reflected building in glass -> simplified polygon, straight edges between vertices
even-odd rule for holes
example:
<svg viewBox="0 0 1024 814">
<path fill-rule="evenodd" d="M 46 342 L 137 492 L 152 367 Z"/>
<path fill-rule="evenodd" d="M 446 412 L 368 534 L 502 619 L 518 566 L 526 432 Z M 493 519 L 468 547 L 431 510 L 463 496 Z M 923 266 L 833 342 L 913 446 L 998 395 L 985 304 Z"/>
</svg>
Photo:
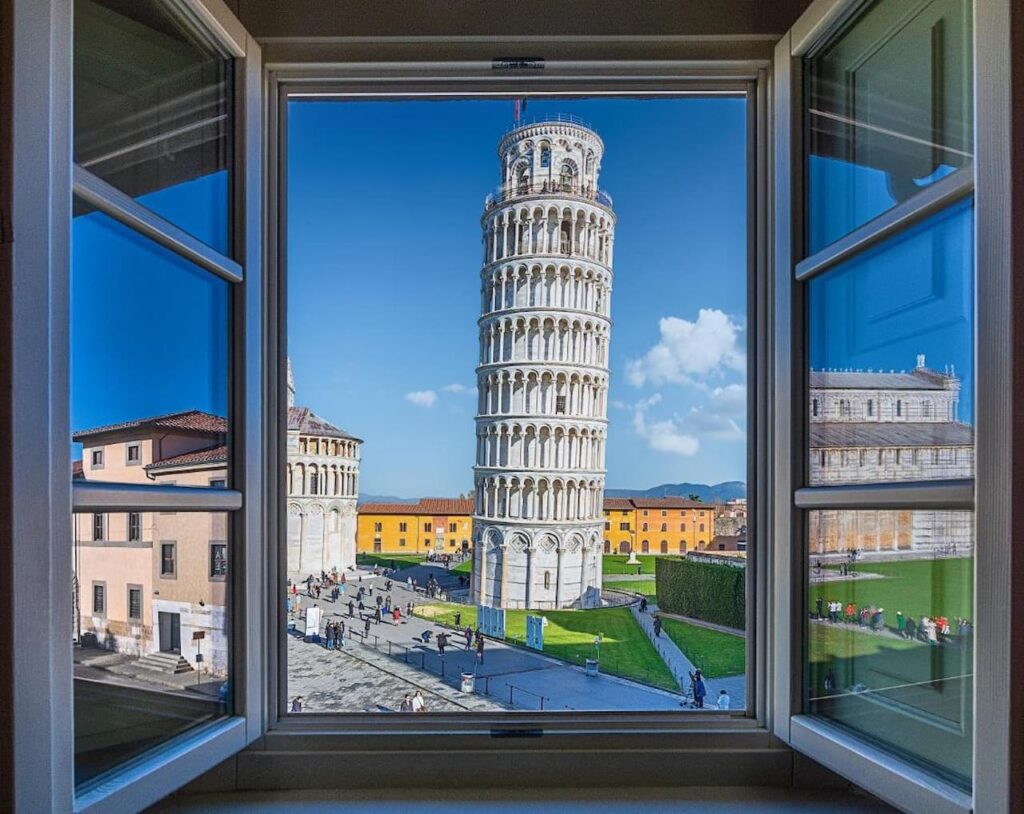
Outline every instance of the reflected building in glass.
<svg viewBox="0 0 1024 814">
<path fill-rule="evenodd" d="M 810 442 L 809 479 L 812 486 L 973 478 L 974 468 L 974 446 L 973 427 L 957 420 L 961 382 L 951 367 L 940 372 L 927 368 L 925 355 L 919 354 L 911 371 L 810 370 Z M 879 553 L 971 554 L 974 542 L 972 512 L 945 512 L 876 510 L 855 512 L 821 511 L 810 514 L 809 549 L 811 556 Z"/>
</svg>

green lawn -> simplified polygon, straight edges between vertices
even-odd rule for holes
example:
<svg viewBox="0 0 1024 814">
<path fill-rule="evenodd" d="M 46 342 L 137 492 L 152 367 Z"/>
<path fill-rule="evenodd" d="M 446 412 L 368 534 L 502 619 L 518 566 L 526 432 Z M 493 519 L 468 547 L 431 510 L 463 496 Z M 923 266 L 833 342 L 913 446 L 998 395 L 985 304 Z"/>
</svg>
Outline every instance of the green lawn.
<svg viewBox="0 0 1024 814">
<path fill-rule="evenodd" d="M 594 638 L 597 633 L 604 635 L 599 654 L 602 671 L 666 689 L 677 690 L 678 685 L 627 607 L 588 610 L 542 611 L 509 610 L 506 615 L 506 640 L 522 644 L 525 639 L 526 617 L 528 613 L 538 613 L 549 620 L 544 637 L 544 654 L 579 665 L 594 655 Z M 415 613 L 443 624 L 453 625 L 455 611 L 461 612 L 461 624 L 476 627 L 476 607 L 447 603 L 417 607 Z"/>
<path fill-rule="evenodd" d="M 734 675 L 743 674 L 745 667 L 745 639 L 741 636 L 725 633 L 695 625 L 679 620 L 662 616 L 663 630 L 691 661 L 700 669 L 706 678 L 717 678 Z"/>
<path fill-rule="evenodd" d="M 378 566 L 385 568 L 396 568 L 400 570 L 420 564 L 424 560 L 423 556 L 411 554 L 358 553 L 357 558 L 357 565 Z"/>
<path fill-rule="evenodd" d="M 815 600 L 820 596 L 826 605 L 829 600 L 838 600 L 844 604 L 852 601 L 857 607 L 868 606 L 884 608 L 885 625 L 895 627 L 897 610 L 917 620 L 923 615 L 944 615 L 952 621 L 958 616 L 973 619 L 973 558 L 958 558 L 954 559 L 920 560 L 860 563 L 856 567 L 858 573 L 882 574 L 883 578 L 870 578 L 836 582 L 814 583 L 809 590 L 809 610 L 815 612 Z"/>
<path fill-rule="evenodd" d="M 656 584 L 655 580 L 614 581 L 604 580 L 602 587 L 623 591 L 643 594 L 649 598 L 654 598 L 656 594 Z"/>
<path fill-rule="evenodd" d="M 451 569 L 452 573 L 459 573 L 469 575 L 472 571 L 472 560 L 471 558 L 464 561 Z"/>
<path fill-rule="evenodd" d="M 624 574 L 636 574 L 637 564 L 627 564 L 628 555 L 604 555 L 602 559 L 603 573 L 607 575 Z M 655 563 L 656 557 L 652 555 L 636 555 L 641 567 L 641 573 L 653 575 L 655 571 Z"/>
</svg>

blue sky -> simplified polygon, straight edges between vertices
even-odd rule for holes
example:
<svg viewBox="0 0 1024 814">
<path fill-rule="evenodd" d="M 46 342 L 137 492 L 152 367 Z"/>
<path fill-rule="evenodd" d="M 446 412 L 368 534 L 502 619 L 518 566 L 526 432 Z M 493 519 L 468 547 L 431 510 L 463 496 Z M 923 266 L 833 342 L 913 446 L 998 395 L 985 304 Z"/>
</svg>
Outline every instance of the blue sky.
<svg viewBox="0 0 1024 814">
<path fill-rule="evenodd" d="M 378 102 L 291 102 L 288 141 L 288 337 L 300 401 L 364 440 L 361 491 L 407 497 L 464 493 L 472 488 L 481 237 L 479 221 L 485 195 L 500 183 L 496 144 L 512 121 L 512 101 Z M 721 99 L 530 101 L 524 119 L 569 112 L 589 122 L 606 142 L 600 185 L 612 194 L 618 219 L 612 305 L 611 376 L 607 465 L 609 488 L 644 488 L 665 482 L 745 479 L 743 380 L 746 309 L 745 101 Z"/>
</svg>

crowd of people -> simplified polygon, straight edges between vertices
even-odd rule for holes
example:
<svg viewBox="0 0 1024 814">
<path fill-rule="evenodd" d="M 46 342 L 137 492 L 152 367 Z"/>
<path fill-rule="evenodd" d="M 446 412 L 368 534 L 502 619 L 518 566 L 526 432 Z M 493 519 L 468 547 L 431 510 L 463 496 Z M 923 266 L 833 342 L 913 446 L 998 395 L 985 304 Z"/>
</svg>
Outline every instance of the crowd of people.
<svg viewBox="0 0 1024 814">
<path fill-rule="evenodd" d="M 888 631 L 904 639 L 919 641 L 934 645 L 950 642 L 963 642 L 972 634 L 973 626 L 966 618 L 956 617 L 952 624 L 947 616 L 938 613 L 932 616 L 922 615 L 917 620 L 901 611 L 896 612 L 893 625 L 886 625 L 885 609 L 871 605 L 857 606 L 852 601 L 845 604 L 838 600 L 825 601 L 821 596 L 815 600 L 814 619 L 827 620 L 832 624 L 841 623 L 851 625 L 877 632 Z"/>
</svg>

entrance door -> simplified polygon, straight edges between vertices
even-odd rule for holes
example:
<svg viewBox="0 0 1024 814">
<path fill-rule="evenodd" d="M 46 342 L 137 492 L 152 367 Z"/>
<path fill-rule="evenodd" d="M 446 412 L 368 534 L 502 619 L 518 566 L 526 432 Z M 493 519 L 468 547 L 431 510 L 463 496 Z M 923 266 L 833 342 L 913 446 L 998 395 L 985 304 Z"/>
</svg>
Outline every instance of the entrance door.
<svg viewBox="0 0 1024 814">
<path fill-rule="evenodd" d="M 180 653 L 181 648 L 180 641 L 180 614 L 175 613 L 159 612 L 159 631 L 160 635 L 159 639 L 161 652 L 175 652 Z"/>
</svg>

